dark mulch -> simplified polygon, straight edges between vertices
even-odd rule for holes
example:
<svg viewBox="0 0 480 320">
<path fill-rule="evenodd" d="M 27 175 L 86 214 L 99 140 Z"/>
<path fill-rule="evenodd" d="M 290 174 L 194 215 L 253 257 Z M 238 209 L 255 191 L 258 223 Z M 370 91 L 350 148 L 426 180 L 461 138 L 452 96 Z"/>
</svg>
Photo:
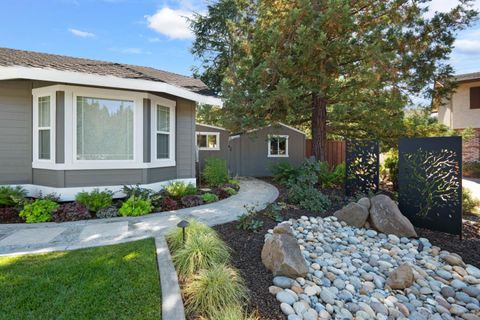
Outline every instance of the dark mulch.
<svg viewBox="0 0 480 320">
<path fill-rule="evenodd" d="M 250 291 L 250 311 L 257 310 L 261 319 L 285 319 L 274 296 L 268 292 L 268 287 L 272 285 L 273 277 L 265 268 L 261 261 L 261 252 L 264 242 L 264 237 L 268 229 L 272 229 L 277 223 L 265 215 L 266 209 L 258 213 L 258 219 L 264 222 L 263 227 L 255 233 L 236 229 L 237 222 L 232 222 L 214 227 L 219 233 L 223 239 L 232 248 L 232 264 L 239 269 Z M 458 237 L 434 231 L 416 228 L 418 235 L 429 239 L 432 244 L 449 251 L 454 252 L 462 256 L 465 262 L 480 266 L 480 222 L 473 216 L 464 217 L 463 241 Z M 333 201 L 332 207 L 328 211 L 318 214 L 290 206 L 281 213 L 285 221 L 291 218 L 297 219 L 303 215 L 310 216 L 328 216 L 348 203 L 348 199 L 342 196 L 343 192 L 339 190 L 330 190 L 326 192 Z M 274 184 L 279 190 L 280 194 L 277 202 L 286 200 L 287 188 L 277 184 L 270 179 L 265 179 L 270 183 Z M 393 197 L 392 191 L 387 189 L 383 192 Z"/>
</svg>

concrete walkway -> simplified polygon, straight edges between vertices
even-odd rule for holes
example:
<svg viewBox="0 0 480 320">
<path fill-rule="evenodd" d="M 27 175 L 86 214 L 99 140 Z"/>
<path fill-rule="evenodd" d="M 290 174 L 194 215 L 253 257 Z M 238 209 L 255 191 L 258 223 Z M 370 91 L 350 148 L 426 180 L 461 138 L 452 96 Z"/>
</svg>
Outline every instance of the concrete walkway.
<svg viewBox="0 0 480 320">
<path fill-rule="evenodd" d="M 0 225 L 0 255 L 20 254 L 69 250 L 88 247 L 100 246 L 131 241 L 149 237 L 156 237 L 164 235 L 170 227 L 174 227 L 181 219 L 196 218 L 210 225 L 221 224 L 232 221 L 246 212 L 245 207 L 252 207 L 256 210 L 260 210 L 273 201 L 278 197 L 278 190 L 272 185 L 258 179 L 241 179 L 240 184 L 240 190 L 238 194 L 224 200 L 211 204 L 169 212 L 157 213 L 140 217 L 126 217 L 58 223 L 26 224 L 6 224 Z"/>
</svg>

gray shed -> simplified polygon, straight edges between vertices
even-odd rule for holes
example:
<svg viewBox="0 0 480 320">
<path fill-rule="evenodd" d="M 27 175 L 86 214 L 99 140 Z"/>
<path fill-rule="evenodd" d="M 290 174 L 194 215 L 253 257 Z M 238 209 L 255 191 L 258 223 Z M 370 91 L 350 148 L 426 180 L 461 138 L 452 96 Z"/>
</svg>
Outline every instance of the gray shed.
<svg viewBox="0 0 480 320">
<path fill-rule="evenodd" d="M 305 158 L 305 134 L 299 130 L 281 123 L 235 135 L 230 136 L 230 144 L 229 169 L 232 175 L 261 177 L 264 176 L 271 176 L 270 168 L 270 164 L 284 161 L 288 162 L 296 166 L 302 163 Z"/>
<path fill-rule="evenodd" d="M 206 160 L 210 157 L 217 157 L 223 159 L 228 162 L 229 158 L 229 132 L 223 128 L 210 125 L 197 123 L 196 126 L 196 142 L 198 154 L 198 160 L 200 165 L 200 169 L 203 169 Z"/>
</svg>

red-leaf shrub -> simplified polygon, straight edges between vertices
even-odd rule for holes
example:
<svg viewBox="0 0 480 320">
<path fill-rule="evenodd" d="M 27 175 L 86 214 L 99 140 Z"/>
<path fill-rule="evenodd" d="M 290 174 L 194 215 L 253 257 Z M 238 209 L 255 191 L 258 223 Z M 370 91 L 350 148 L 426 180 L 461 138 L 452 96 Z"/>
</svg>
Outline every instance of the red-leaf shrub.
<svg viewBox="0 0 480 320">
<path fill-rule="evenodd" d="M 201 197 L 196 195 L 188 195 L 181 198 L 181 202 L 184 207 L 191 207 L 198 206 L 204 203 Z"/>
<path fill-rule="evenodd" d="M 162 206 L 161 204 L 162 210 L 167 211 L 177 210 L 179 206 L 177 201 L 169 197 L 165 197 L 162 201 Z"/>
<path fill-rule="evenodd" d="M 222 188 L 213 188 L 211 192 L 217 195 L 220 200 L 223 199 L 228 198 L 230 195 L 227 191 Z"/>
<path fill-rule="evenodd" d="M 11 207 L 2 207 L 4 208 L 0 208 L 0 222 L 3 223 L 13 223 L 22 222 L 22 220 L 19 215 L 19 213 L 15 208 Z"/>
<path fill-rule="evenodd" d="M 92 217 L 88 209 L 83 205 L 79 203 L 75 202 L 65 203 L 61 205 L 56 209 L 54 210 L 53 215 L 53 220 L 56 222 L 60 222 L 73 221 L 84 220 L 92 218 Z"/>
</svg>

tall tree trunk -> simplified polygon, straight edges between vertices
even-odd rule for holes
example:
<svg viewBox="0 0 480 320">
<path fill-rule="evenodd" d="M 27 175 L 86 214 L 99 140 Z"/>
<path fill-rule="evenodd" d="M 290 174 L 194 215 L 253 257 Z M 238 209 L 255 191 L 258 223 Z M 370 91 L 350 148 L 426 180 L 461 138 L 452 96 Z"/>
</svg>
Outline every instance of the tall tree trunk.
<svg viewBox="0 0 480 320">
<path fill-rule="evenodd" d="M 318 93 L 312 93 L 312 117 L 311 121 L 312 139 L 312 151 L 313 155 L 317 160 L 326 161 L 326 146 L 327 142 L 326 127 L 327 113 L 326 106 L 327 108 L 327 103 L 326 99 L 319 96 Z"/>
</svg>

